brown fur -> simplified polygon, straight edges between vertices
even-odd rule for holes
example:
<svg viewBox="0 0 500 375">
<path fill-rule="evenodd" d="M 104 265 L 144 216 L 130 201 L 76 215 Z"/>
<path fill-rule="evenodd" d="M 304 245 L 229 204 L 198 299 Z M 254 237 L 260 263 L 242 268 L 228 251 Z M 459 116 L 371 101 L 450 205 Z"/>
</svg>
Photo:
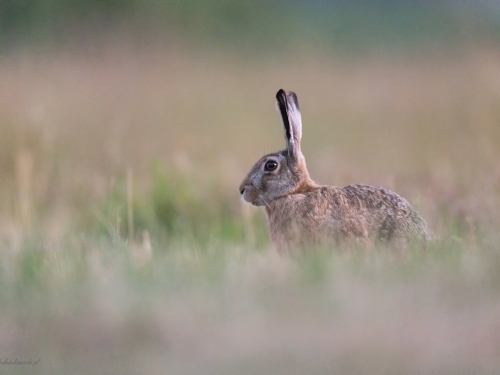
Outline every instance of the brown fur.
<svg viewBox="0 0 500 375">
<path fill-rule="evenodd" d="M 365 185 L 349 185 L 344 187 L 320 186 L 310 179 L 304 158 L 300 150 L 301 120 L 296 96 L 292 93 L 285 94 L 281 89 L 277 95 L 279 108 L 283 116 L 287 149 L 279 152 L 266 155 L 256 163 L 240 186 L 240 191 L 244 200 L 253 204 L 265 206 L 269 231 L 272 241 L 280 252 L 317 245 L 334 244 L 342 244 L 367 245 L 376 241 L 384 243 L 405 244 L 412 240 L 427 242 L 432 235 L 425 222 L 406 200 L 395 193 L 382 188 Z M 275 161 L 278 165 L 277 169 L 269 172 L 265 167 L 267 161 Z"/>
</svg>

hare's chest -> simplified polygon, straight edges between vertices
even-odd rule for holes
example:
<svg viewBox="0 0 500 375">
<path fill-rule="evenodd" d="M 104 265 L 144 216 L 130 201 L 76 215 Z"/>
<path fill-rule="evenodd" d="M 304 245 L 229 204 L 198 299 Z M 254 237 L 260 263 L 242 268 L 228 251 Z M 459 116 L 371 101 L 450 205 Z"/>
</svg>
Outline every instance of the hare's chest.
<svg viewBox="0 0 500 375">
<path fill-rule="evenodd" d="M 332 231 L 332 227 L 339 227 L 334 225 L 329 225 L 328 215 L 327 211 L 310 202 L 307 196 L 297 195 L 280 199 L 277 203 L 266 208 L 268 223 L 269 234 L 273 242 L 279 249 L 305 246 L 319 242 L 322 237 L 333 237 L 336 235 Z"/>
</svg>

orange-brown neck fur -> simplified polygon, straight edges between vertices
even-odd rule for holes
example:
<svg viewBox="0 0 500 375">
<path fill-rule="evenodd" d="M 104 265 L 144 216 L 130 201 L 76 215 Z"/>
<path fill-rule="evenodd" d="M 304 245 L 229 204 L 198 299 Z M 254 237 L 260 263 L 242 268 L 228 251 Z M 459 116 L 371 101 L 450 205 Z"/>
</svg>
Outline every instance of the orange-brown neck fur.
<svg viewBox="0 0 500 375">
<path fill-rule="evenodd" d="M 318 187 L 318 186 L 307 174 L 307 178 L 303 180 L 299 186 L 297 188 L 292 194 L 304 194 L 309 192 Z"/>
</svg>

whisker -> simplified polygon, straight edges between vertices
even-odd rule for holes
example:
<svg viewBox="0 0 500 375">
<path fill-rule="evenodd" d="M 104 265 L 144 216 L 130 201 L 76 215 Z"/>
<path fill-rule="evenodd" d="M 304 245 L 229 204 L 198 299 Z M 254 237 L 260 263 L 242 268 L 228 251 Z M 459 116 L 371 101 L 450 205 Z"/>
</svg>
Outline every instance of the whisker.
<svg viewBox="0 0 500 375">
<path fill-rule="evenodd" d="M 265 205 L 269 208 L 271 208 L 267 201 L 266 202 L 266 198 L 261 194 L 259 194 L 259 197 Z"/>
</svg>

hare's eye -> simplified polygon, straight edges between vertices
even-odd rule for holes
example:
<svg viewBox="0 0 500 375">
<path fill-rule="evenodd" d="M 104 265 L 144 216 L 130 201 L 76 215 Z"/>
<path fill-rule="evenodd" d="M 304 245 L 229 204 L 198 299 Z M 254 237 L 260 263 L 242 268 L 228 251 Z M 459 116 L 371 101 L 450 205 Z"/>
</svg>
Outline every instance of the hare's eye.
<svg viewBox="0 0 500 375">
<path fill-rule="evenodd" d="M 278 164 L 276 161 L 272 160 L 268 160 L 265 164 L 265 171 L 273 171 L 277 168 Z"/>
</svg>

